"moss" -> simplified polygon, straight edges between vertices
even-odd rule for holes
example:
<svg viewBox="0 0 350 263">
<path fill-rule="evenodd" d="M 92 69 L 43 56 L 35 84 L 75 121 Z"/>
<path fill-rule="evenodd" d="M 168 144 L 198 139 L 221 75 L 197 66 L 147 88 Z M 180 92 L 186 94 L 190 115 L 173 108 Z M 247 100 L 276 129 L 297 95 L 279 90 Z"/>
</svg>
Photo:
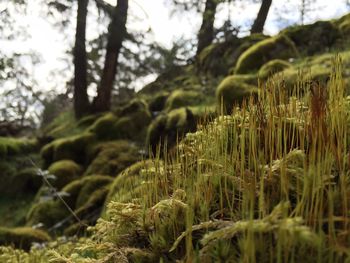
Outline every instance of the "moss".
<svg viewBox="0 0 350 263">
<path fill-rule="evenodd" d="M 82 167 L 71 160 L 60 160 L 62 161 L 53 162 L 48 169 L 49 173 L 54 175 L 55 179 L 51 182 L 53 186 L 57 188 L 58 189 L 60 189 L 69 183 L 73 181 L 78 178 L 82 173 Z"/>
<path fill-rule="evenodd" d="M 258 74 L 259 78 L 263 79 L 267 79 L 270 76 L 274 74 L 284 70 L 291 67 L 291 64 L 287 62 L 282 60 L 276 59 L 277 60 L 272 60 L 263 65 L 260 69 Z"/>
<path fill-rule="evenodd" d="M 199 56 L 197 60 L 197 66 L 199 70 L 205 73 L 209 74 L 213 76 L 226 76 L 229 72 L 230 68 L 235 66 L 238 59 L 241 54 L 251 46 L 258 42 L 263 40 L 268 37 L 261 34 L 254 34 L 243 38 L 233 38 L 230 40 L 220 43 L 216 43 L 209 46 L 204 49 Z"/>
<path fill-rule="evenodd" d="M 145 180 L 145 174 L 142 173 L 143 170 L 148 169 L 155 166 L 155 162 L 152 160 L 146 160 L 144 161 L 140 161 L 132 165 L 126 169 L 121 172 L 114 180 L 111 186 L 105 202 L 104 209 L 105 210 L 107 206 L 110 201 L 124 202 L 127 203 L 132 201 L 133 199 L 142 197 L 138 194 L 137 190 L 142 184 L 146 187 Z"/>
<path fill-rule="evenodd" d="M 116 138 L 117 136 L 117 131 L 114 126 L 118 119 L 113 113 L 108 113 L 99 118 L 92 124 L 88 130 L 96 135 L 98 139 L 109 139 Z"/>
<path fill-rule="evenodd" d="M 39 190 L 42 185 L 42 179 L 38 174 L 38 169 L 34 167 L 28 167 L 22 169 L 18 172 L 16 174 L 14 177 L 13 182 L 16 186 L 19 192 L 34 193 L 35 193 Z"/>
<path fill-rule="evenodd" d="M 4 158 L 4 157 L 17 155 L 21 154 L 25 154 L 35 149 L 38 143 L 34 140 L 26 138 L 20 138 L 4 137 L 0 137 L 0 157 Z"/>
<path fill-rule="evenodd" d="M 165 106 L 167 100 L 169 96 L 169 93 L 162 93 L 158 94 L 150 100 L 149 105 L 149 110 L 152 112 L 159 112 L 163 110 Z"/>
<path fill-rule="evenodd" d="M 16 173 L 16 168 L 13 163 L 9 163 L 11 162 L 1 160 L 0 163 L 0 193 L 3 194 L 14 194 L 17 192 L 16 187 L 16 186 L 12 184 L 13 179 Z"/>
<path fill-rule="evenodd" d="M 93 159 L 87 169 L 84 175 L 98 174 L 102 174 L 114 176 L 118 174 L 122 170 L 123 170 L 128 166 L 135 162 L 139 159 L 139 155 L 138 148 L 127 141 L 114 141 L 112 142 L 100 143 L 94 147 L 91 154 Z"/>
<path fill-rule="evenodd" d="M 55 140 L 52 142 L 44 146 L 41 151 L 41 155 L 45 162 L 44 166 L 47 167 L 52 163 L 60 160 L 67 159 L 72 160 L 78 163 L 83 164 L 86 160 L 86 150 L 89 145 L 94 143 L 95 139 L 94 134 L 90 133 L 81 134 L 65 138 Z"/>
<path fill-rule="evenodd" d="M 204 99 L 202 95 L 194 91 L 189 91 L 177 90 L 172 93 L 171 94 L 167 100 L 166 103 L 165 107 L 167 111 L 169 111 L 183 107 L 187 106 L 191 106 L 200 104 L 203 100 Z"/>
<path fill-rule="evenodd" d="M 76 127 L 87 127 L 91 125 L 100 117 L 101 117 L 101 114 L 94 114 L 92 115 L 88 115 L 83 117 L 78 121 L 76 125 L 78 126 Z"/>
<path fill-rule="evenodd" d="M 85 181 L 77 197 L 76 204 L 75 208 L 79 208 L 87 203 L 95 191 L 104 188 L 113 182 L 113 178 L 109 176 L 101 176 L 95 175 L 97 176 L 92 176 L 87 179 L 85 179 Z"/>
<path fill-rule="evenodd" d="M 298 57 L 298 52 L 293 42 L 289 38 L 284 35 L 280 35 L 278 36 L 269 38 L 265 40 L 261 41 L 256 44 L 252 46 L 241 55 L 238 60 L 236 67 L 236 74 L 243 74 L 256 71 L 264 64 L 269 61 L 273 59 L 282 59 L 286 60 L 292 58 Z"/>
<path fill-rule="evenodd" d="M 77 126 L 73 111 L 72 110 L 68 110 L 61 113 L 56 117 L 55 117 L 51 123 L 42 128 L 42 133 L 44 137 L 51 137 L 55 139 L 71 136 L 72 134 L 76 134 L 81 131 Z"/>
<path fill-rule="evenodd" d="M 295 44 L 301 54 L 310 55 L 327 51 L 332 47 L 341 36 L 340 30 L 332 23 L 328 21 L 318 21 L 318 22 L 308 25 L 290 27 L 282 31 L 281 31 L 280 35 L 284 35 L 290 38 Z"/>
<path fill-rule="evenodd" d="M 162 144 L 166 142 L 169 147 L 174 146 L 178 138 L 181 138 L 185 133 L 195 131 L 196 127 L 196 121 L 195 117 L 191 111 L 187 108 L 181 108 L 172 111 L 167 114 L 163 114 L 157 117 L 151 124 L 148 129 L 146 144 L 150 146 L 153 153 L 156 153 L 157 149 L 157 145 Z"/>
<path fill-rule="evenodd" d="M 235 76 L 230 76 L 226 78 L 221 82 L 216 91 L 216 97 L 219 105 L 219 109 L 223 108 L 224 112 L 229 114 L 232 112 L 232 108 L 234 104 L 239 104 L 243 102 L 243 100 L 248 98 L 253 95 L 257 94 L 258 90 L 255 86 L 248 84 L 238 75 L 233 75 Z"/>
<path fill-rule="evenodd" d="M 52 227 L 59 222 L 70 216 L 70 214 L 68 210 L 60 200 L 48 200 L 50 201 L 45 201 L 34 204 L 29 211 L 26 218 L 26 225 L 31 226 L 42 224 L 47 229 Z"/>
<path fill-rule="evenodd" d="M 43 230 L 35 229 L 28 227 L 10 228 L 6 228 L 0 227 L 0 245 L 13 245 L 18 248 L 24 249 L 25 250 L 29 250 L 33 242 L 44 243 L 42 242 L 47 242 L 51 240 L 50 236 L 44 231 Z"/>
</svg>

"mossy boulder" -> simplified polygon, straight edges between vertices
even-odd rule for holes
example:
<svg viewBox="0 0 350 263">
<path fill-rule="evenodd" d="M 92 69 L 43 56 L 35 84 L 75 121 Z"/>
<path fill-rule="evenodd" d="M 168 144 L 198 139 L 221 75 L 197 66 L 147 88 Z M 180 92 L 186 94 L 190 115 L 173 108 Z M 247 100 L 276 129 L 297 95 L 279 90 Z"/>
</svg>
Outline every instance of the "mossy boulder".
<svg viewBox="0 0 350 263">
<path fill-rule="evenodd" d="M 150 122 L 152 118 L 150 113 L 148 109 L 148 105 L 142 100 L 134 100 L 119 110 L 116 114 L 112 113 L 108 113 L 97 119 L 87 130 L 95 134 L 98 140 L 132 139 L 137 140 L 144 133 L 147 126 Z"/>
<path fill-rule="evenodd" d="M 35 229 L 28 227 L 8 228 L 0 227 L 0 245 L 13 245 L 17 248 L 23 249 L 25 250 L 29 250 L 33 242 L 34 243 L 41 243 L 50 241 L 51 239 L 47 232 L 43 231 L 44 230 Z"/>
<path fill-rule="evenodd" d="M 257 96 L 258 90 L 255 86 L 250 84 L 246 82 L 244 76 L 235 75 L 233 76 L 228 76 L 221 82 L 216 91 L 216 97 L 219 105 L 219 109 L 223 109 L 225 113 L 231 114 L 232 108 L 234 104 L 238 104 L 238 105 L 242 103 L 244 99 L 248 99 L 251 96 Z"/>
<path fill-rule="evenodd" d="M 200 71 L 214 76 L 226 76 L 231 68 L 235 66 L 238 59 L 241 54 L 251 46 L 258 42 L 263 40 L 268 37 L 261 34 L 254 34 L 249 36 L 241 38 L 234 37 L 231 39 L 224 42 L 216 43 L 210 45 L 203 50 L 198 57 L 196 62 L 198 67 Z"/>
<path fill-rule="evenodd" d="M 55 176 L 55 178 L 51 183 L 52 185 L 58 189 L 60 189 L 69 183 L 80 177 L 82 173 L 82 167 L 73 161 L 71 160 L 61 160 L 59 161 L 52 163 L 48 169 L 49 173 Z"/>
<path fill-rule="evenodd" d="M 39 190 L 42 185 L 42 179 L 38 174 L 38 168 L 34 167 L 27 167 L 18 171 L 15 175 L 13 179 L 13 184 L 15 185 L 19 192 L 24 193 L 22 192 L 29 193 L 35 193 Z"/>
<path fill-rule="evenodd" d="M 26 226 L 35 226 L 41 223 L 45 229 L 48 229 L 55 226 L 59 222 L 66 219 L 70 216 L 70 213 L 63 203 L 59 200 L 50 200 L 46 201 L 43 201 L 33 204 L 28 213 L 26 219 Z"/>
<path fill-rule="evenodd" d="M 81 134 L 65 138 L 55 140 L 48 144 L 43 147 L 41 151 L 41 155 L 44 160 L 44 166 L 47 167 L 51 164 L 56 161 L 67 159 L 72 160 L 80 164 L 84 164 L 86 160 L 86 151 L 87 147 L 95 142 L 95 135 L 88 132 L 86 132 Z"/>
<path fill-rule="evenodd" d="M 328 21 L 318 21 L 318 22 L 308 25 L 297 26 L 289 27 L 281 32 L 280 35 L 284 35 L 291 39 L 295 44 L 298 50 L 301 54 L 308 55 L 313 55 L 315 54 L 329 51 L 334 44 L 336 44 L 337 40 L 341 37 L 341 32 L 332 22 Z"/>
<path fill-rule="evenodd" d="M 150 146 L 153 153 L 157 153 L 157 146 L 166 142 L 169 147 L 171 147 L 175 145 L 178 138 L 181 138 L 185 133 L 195 131 L 196 127 L 196 119 L 194 115 L 190 109 L 186 108 L 181 108 L 168 112 L 170 113 L 159 115 L 151 124 L 148 129 L 146 144 Z"/>
<path fill-rule="evenodd" d="M 169 96 L 169 93 L 165 93 L 167 92 L 158 94 L 154 97 L 150 99 L 149 106 L 149 110 L 152 112 L 158 112 L 162 111 L 165 107 L 166 102 Z"/>
<path fill-rule="evenodd" d="M 140 157 L 138 148 L 134 145 L 127 141 L 113 141 L 97 144 L 91 151 L 91 160 L 90 164 L 86 170 L 85 175 L 97 174 L 101 174 L 115 176 L 121 171 L 138 160 Z"/>
<path fill-rule="evenodd" d="M 4 158 L 10 156 L 18 155 L 21 154 L 25 154 L 35 149 L 38 143 L 34 140 L 26 138 L 22 138 L 4 137 L 0 137 L 0 158 Z"/>
<path fill-rule="evenodd" d="M 197 93 L 199 92 L 191 91 L 177 90 L 173 92 L 172 92 L 168 99 L 167 99 L 165 107 L 167 111 L 169 111 L 183 107 L 196 105 L 200 104 L 203 100 L 204 99 L 202 95 L 203 94 Z"/>
<path fill-rule="evenodd" d="M 261 67 L 258 73 L 259 78 L 264 80 L 276 73 L 280 72 L 288 68 L 292 67 L 292 65 L 288 62 L 283 60 L 277 59 L 276 59 L 268 62 Z"/>
<path fill-rule="evenodd" d="M 16 192 L 17 190 L 15 185 L 12 185 L 13 179 L 16 173 L 16 168 L 14 164 L 8 161 L 4 160 L 0 160 L 0 193 L 3 194 L 10 194 Z"/>
<path fill-rule="evenodd" d="M 235 74 L 245 74 L 251 72 L 257 71 L 263 65 L 269 61 L 275 59 L 279 59 L 286 60 L 298 57 L 298 52 L 293 42 L 286 36 L 282 34 L 275 37 L 272 37 L 265 40 L 261 41 L 247 49 L 239 58 L 236 67 Z"/>
</svg>

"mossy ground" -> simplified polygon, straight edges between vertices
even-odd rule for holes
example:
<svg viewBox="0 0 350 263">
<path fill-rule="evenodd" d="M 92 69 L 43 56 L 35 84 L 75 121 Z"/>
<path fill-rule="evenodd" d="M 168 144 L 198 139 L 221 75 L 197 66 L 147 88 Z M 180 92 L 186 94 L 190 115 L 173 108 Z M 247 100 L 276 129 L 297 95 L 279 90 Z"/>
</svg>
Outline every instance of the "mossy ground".
<svg viewBox="0 0 350 263">
<path fill-rule="evenodd" d="M 321 22 L 310 26 L 290 28 L 274 37 L 258 36 L 235 40 L 235 44 L 217 43 L 204 50 L 198 61 L 191 65 L 174 67 L 138 93 L 135 99 L 106 114 L 86 117 L 76 124 L 68 113 L 57 119 L 45 132 L 49 143 L 41 150 L 47 167 L 54 162 L 68 159 L 81 165 L 83 176 L 64 185 L 61 190 L 62 198 L 80 219 L 79 223 L 57 197 L 51 195 L 49 200 L 39 200 L 45 196 L 44 186 L 40 189 L 27 215 L 26 224 L 30 226 L 42 223 L 56 235 L 89 234 L 88 238 L 56 240 L 28 253 L 8 247 L 0 247 L 0 261 L 9 262 L 87 262 L 239 262 L 328 262 L 342 263 L 350 260 L 348 207 L 350 203 L 349 174 L 349 100 L 346 96 L 350 77 L 350 58 L 348 49 L 341 51 L 343 70 L 333 51 L 342 45 L 348 17 L 330 22 Z M 147 128 L 153 159 L 139 162 Z M 19 168 L 12 169 L 13 157 L 6 151 L 6 161 L 1 160 L 3 174 L 17 175 Z M 213 108 L 230 109 L 231 116 L 218 116 L 215 120 L 211 120 Z M 14 214 L 20 223 L 30 204 L 26 204 Z M 305 45 L 310 36 L 321 36 L 311 47 Z M 207 108 L 211 119 L 197 125 L 197 121 L 207 113 Z M 197 101 L 193 94 L 201 94 L 206 98 Z M 259 93 L 255 98 L 249 97 L 251 91 Z M 269 79 L 264 76 L 257 80 L 259 75 L 274 75 Z M 32 174 L 23 167 L 25 175 Z M 6 212 L 10 208 L 0 205 Z M 214 97 L 215 89 L 217 93 L 216 103 Z M 334 29 L 331 34 L 324 34 Z M 238 107 L 232 108 L 234 102 Z"/>
</svg>

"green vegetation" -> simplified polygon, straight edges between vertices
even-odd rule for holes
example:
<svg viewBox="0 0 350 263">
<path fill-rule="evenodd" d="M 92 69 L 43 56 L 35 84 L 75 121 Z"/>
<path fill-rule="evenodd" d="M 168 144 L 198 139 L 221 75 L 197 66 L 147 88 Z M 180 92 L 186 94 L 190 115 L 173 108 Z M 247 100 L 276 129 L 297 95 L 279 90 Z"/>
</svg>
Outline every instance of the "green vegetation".
<svg viewBox="0 0 350 263">
<path fill-rule="evenodd" d="M 51 183 L 55 188 L 60 189 L 69 183 L 78 178 L 82 175 L 82 167 L 74 162 L 75 161 L 67 160 L 60 160 L 62 161 L 53 162 L 48 169 L 49 173 L 55 176 L 55 177 Z"/>
<path fill-rule="evenodd" d="M 297 58 L 299 55 L 295 45 L 288 37 L 282 34 L 275 37 L 272 37 L 265 40 L 261 41 L 256 44 L 252 46 L 241 55 L 238 60 L 236 67 L 235 74 L 244 74 L 256 71 L 263 65 L 269 61 L 273 59 L 280 59 L 287 60 L 293 58 Z"/>
<path fill-rule="evenodd" d="M 41 230 L 29 228 L 30 227 L 10 228 L 5 228 L 1 227 L 0 230 L 0 245 L 14 245 L 17 247 L 27 250 L 29 250 L 33 242 L 46 242 L 50 240 L 51 239 L 49 235 L 45 232 Z"/>
<path fill-rule="evenodd" d="M 350 50 L 342 47 L 349 15 L 337 20 L 287 28 L 275 37 L 255 35 L 215 43 L 204 49 L 192 64 L 168 69 L 129 101 L 118 105 L 112 111 L 84 117 L 77 122 L 72 119 L 72 114 L 66 111 L 45 128 L 41 135 L 43 165 L 32 154 L 36 147 L 19 146 L 32 140 L 0 137 L 0 192 L 4 194 L 0 201 L 0 262 L 107 262 L 218 262 L 337 263 L 350 262 L 349 233 L 350 179 L 349 147 L 350 139 Z M 53 180 L 45 172 L 25 163 L 27 152 L 37 165 L 46 169 L 57 178 Z M 47 178 L 57 191 L 43 184 L 38 173 Z M 31 246 L 32 241 L 45 244 Z M 45 230 L 55 238 L 52 242 Z"/>
</svg>

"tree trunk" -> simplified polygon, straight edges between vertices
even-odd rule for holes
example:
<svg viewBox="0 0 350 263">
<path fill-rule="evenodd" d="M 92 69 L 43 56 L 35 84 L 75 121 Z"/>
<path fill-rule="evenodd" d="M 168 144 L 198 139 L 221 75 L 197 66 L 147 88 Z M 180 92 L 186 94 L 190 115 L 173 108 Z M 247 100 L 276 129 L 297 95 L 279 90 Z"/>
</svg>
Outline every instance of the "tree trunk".
<svg viewBox="0 0 350 263">
<path fill-rule="evenodd" d="M 272 3 L 272 0 L 262 0 L 262 3 L 256 19 L 255 20 L 251 29 L 251 34 L 256 33 L 262 33 L 264 28 L 265 23 L 267 18 L 268 13 Z"/>
<path fill-rule="evenodd" d="M 203 14 L 203 18 L 201 27 L 199 31 L 198 38 L 197 53 L 196 51 L 197 57 L 203 49 L 211 44 L 214 38 L 214 25 L 216 10 L 219 1 L 217 0 L 207 0 L 205 5 L 205 9 Z"/>
<path fill-rule="evenodd" d="M 119 54 L 122 47 L 122 43 L 125 37 L 126 33 L 126 28 L 128 5 L 128 0 L 118 0 L 117 5 L 110 24 L 108 30 L 108 38 L 106 54 L 104 67 L 101 79 L 100 85 L 97 92 L 98 94 L 94 101 L 93 107 L 95 112 L 101 112 L 110 110 L 111 102 L 111 98 L 115 77 L 117 73 L 118 59 Z"/>
<path fill-rule="evenodd" d="M 74 52 L 73 50 L 74 56 L 74 110 L 76 118 L 80 118 L 85 115 L 89 113 L 90 109 L 90 105 L 87 92 L 87 64 L 86 43 L 85 45 L 86 37 L 86 22 L 87 14 L 88 0 L 79 0 L 78 3 L 77 21 L 75 41 Z"/>
</svg>

